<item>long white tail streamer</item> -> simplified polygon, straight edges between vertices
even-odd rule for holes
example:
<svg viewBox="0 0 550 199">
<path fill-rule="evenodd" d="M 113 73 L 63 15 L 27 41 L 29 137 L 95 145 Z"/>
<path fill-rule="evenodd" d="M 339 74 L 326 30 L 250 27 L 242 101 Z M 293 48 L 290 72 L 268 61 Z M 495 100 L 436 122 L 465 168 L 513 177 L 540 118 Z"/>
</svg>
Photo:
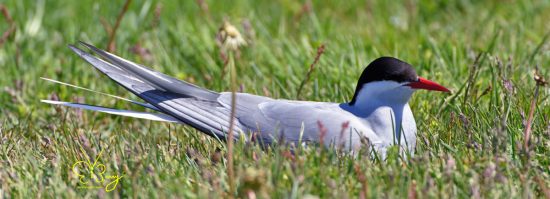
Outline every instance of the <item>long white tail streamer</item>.
<svg viewBox="0 0 550 199">
<path fill-rule="evenodd" d="M 115 109 L 103 107 L 84 104 L 75 103 L 59 101 L 45 100 L 41 100 L 41 102 L 51 104 L 64 106 L 89 110 L 101 112 L 116 115 L 145 119 L 156 121 L 168 122 L 179 123 L 183 123 L 171 116 L 164 114 L 159 114 L 144 112 L 131 111 L 129 110 Z"/>
<path fill-rule="evenodd" d="M 41 79 L 58 84 L 59 84 L 87 91 L 103 95 L 115 98 L 121 100 L 133 103 L 153 110 L 159 111 L 159 109 L 155 107 L 150 104 L 146 103 L 144 103 L 132 100 L 118 96 L 106 93 L 101 92 L 86 88 L 63 82 L 56 80 L 51 79 L 43 77 L 40 77 Z"/>
</svg>

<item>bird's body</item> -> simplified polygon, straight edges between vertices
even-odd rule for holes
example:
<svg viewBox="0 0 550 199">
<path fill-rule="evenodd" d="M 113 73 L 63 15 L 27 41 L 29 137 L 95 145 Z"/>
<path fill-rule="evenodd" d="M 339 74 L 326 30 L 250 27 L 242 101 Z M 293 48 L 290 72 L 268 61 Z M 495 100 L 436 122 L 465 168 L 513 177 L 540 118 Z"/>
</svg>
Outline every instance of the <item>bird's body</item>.
<svg viewBox="0 0 550 199">
<path fill-rule="evenodd" d="M 353 151 L 361 147 L 361 140 L 365 138 L 375 150 L 383 154 L 388 146 L 398 144 L 404 149 L 414 152 L 416 140 L 416 123 L 407 101 L 417 88 L 432 90 L 449 91 L 434 83 L 418 77 L 409 65 L 394 58 L 379 58 L 369 65 L 362 74 L 351 102 L 339 103 L 284 100 L 243 93 L 236 93 L 236 109 L 234 130 L 236 138 L 267 144 L 280 141 L 299 144 L 312 142 L 338 146 Z M 128 116 L 187 124 L 207 134 L 225 140 L 230 127 L 231 93 L 227 92 L 217 93 L 171 77 L 118 57 L 87 44 L 83 44 L 102 57 L 105 61 L 89 54 L 71 45 L 72 50 L 110 78 L 149 103 L 132 102 L 162 113 L 158 114 L 119 110 L 80 104 L 44 100 L 44 102 L 82 108 Z"/>
</svg>

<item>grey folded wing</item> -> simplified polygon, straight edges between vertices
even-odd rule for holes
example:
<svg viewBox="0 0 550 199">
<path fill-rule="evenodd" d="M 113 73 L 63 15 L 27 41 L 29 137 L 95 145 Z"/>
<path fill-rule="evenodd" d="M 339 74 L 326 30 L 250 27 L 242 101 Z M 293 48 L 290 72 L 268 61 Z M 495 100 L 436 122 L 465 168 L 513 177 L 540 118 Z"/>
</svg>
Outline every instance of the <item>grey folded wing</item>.
<svg viewBox="0 0 550 199">
<path fill-rule="evenodd" d="M 70 48 L 94 67 L 125 88 L 157 108 L 162 112 L 171 116 L 207 134 L 224 140 L 229 127 L 229 113 L 227 109 L 216 101 L 219 94 L 176 79 L 128 61 L 87 44 L 82 43 L 86 46 L 109 62 L 93 56 L 74 46 L 70 46 Z M 239 126 L 235 125 L 234 132 L 242 132 Z"/>
<path fill-rule="evenodd" d="M 270 143 L 283 139 L 287 142 L 293 142 L 299 144 L 299 142 L 319 142 L 322 136 L 325 142 L 337 141 L 341 141 L 351 146 L 360 140 L 360 136 L 366 135 L 373 141 L 377 141 L 378 137 L 371 132 L 358 132 L 356 127 L 362 126 L 355 116 L 339 108 L 338 104 L 333 103 L 280 100 L 242 93 L 237 94 L 237 112 L 236 116 L 242 129 L 246 131 L 255 132 L 261 142 Z M 221 93 L 218 100 L 224 107 L 230 107 L 230 93 Z"/>
</svg>

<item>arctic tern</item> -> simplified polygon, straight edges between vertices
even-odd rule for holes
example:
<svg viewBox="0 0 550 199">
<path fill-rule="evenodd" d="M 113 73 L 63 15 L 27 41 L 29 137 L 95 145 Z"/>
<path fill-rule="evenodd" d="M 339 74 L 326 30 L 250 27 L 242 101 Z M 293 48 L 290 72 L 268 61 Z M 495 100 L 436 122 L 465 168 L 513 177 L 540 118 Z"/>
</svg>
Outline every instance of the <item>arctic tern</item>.
<svg viewBox="0 0 550 199">
<path fill-rule="evenodd" d="M 396 145 L 412 153 L 416 145 L 416 123 L 408 103 L 411 96 L 418 89 L 449 92 L 447 88 L 418 76 L 412 66 L 398 59 L 390 57 L 380 57 L 371 62 L 362 72 L 351 101 L 342 103 L 303 101 L 277 99 L 245 93 L 236 93 L 236 111 L 233 129 L 235 139 L 242 139 L 269 145 L 282 139 L 287 143 L 301 144 L 306 143 L 321 143 L 327 146 L 339 145 L 350 151 L 356 151 L 362 146 L 361 139 L 367 138 L 372 148 L 379 153 L 384 154 L 389 146 Z M 72 45 L 68 45 L 73 51 L 101 72 L 148 103 L 130 100 L 107 94 L 114 97 L 128 101 L 158 112 L 154 113 L 115 109 L 84 104 L 58 101 L 41 100 L 47 103 L 91 110 L 118 115 L 168 122 L 175 122 L 191 126 L 203 133 L 223 140 L 227 139 L 227 133 L 230 126 L 231 92 L 214 92 L 169 76 L 111 54 L 84 42 L 79 42 L 101 58 L 96 57 Z M 83 89 L 84 88 L 49 79 L 42 79 Z"/>
</svg>

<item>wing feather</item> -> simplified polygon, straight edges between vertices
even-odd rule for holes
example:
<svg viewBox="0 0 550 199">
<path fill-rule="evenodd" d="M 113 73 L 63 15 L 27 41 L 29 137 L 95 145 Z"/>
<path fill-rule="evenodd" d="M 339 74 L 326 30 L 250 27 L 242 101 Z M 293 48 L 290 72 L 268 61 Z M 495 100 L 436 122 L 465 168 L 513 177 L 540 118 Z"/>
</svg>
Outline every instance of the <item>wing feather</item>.
<svg viewBox="0 0 550 199">
<path fill-rule="evenodd" d="M 97 69 L 122 86 L 158 109 L 162 112 L 171 116 L 207 134 L 221 139 L 225 139 L 225 133 L 229 127 L 228 123 L 229 117 L 224 115 L 223 109 L 219 109 L 219 104 L 215 101 L 210 101 L 200 97 L 210 98 L 203 95 L 196 98 L 189 95 L 198 92 L 196 89 L 186 93 L 180 90 L 173 90 L 172 87 L 166 87 L 166 84 L 158 83 L 167 80 L 167 75 L 145 76 L 147 77 L 137 75 L 128 69 L 127 65 L 137 66 L 138 65 L 125 60 L 124 66 L 115 64 L 122 62 L 119 60 L 115 60 L 111 63 L 105 61 L 95 57 L 85 52 L 74 46 L 70 46 L 71 49 Z M 234 129 L 237 133 L 242 131 L 239 127 L 235 125 Z M 106 52 L 93 48 L 97 51 L 105 55 Z M 186 89 L 197 86 L 187 86 L 181 89 Z M 210 91 L 200 91 L 204 93 L 210 93 Z M 182 84 L 175 84 L 176 86 Z"/>
<path fill-rule="evenodd" d="M 199 98 L 199 99 L 215 101 L 220 94 L 177 79 L 132 62 L 97 48 L 89 44 L 83 42 L 79 42 L 106 60 L 139 78 L 140 79 L 147 82 L 158 89 L 163 90 L 174 93 L 178 93 L 187 97 Z"/>
</svg>

